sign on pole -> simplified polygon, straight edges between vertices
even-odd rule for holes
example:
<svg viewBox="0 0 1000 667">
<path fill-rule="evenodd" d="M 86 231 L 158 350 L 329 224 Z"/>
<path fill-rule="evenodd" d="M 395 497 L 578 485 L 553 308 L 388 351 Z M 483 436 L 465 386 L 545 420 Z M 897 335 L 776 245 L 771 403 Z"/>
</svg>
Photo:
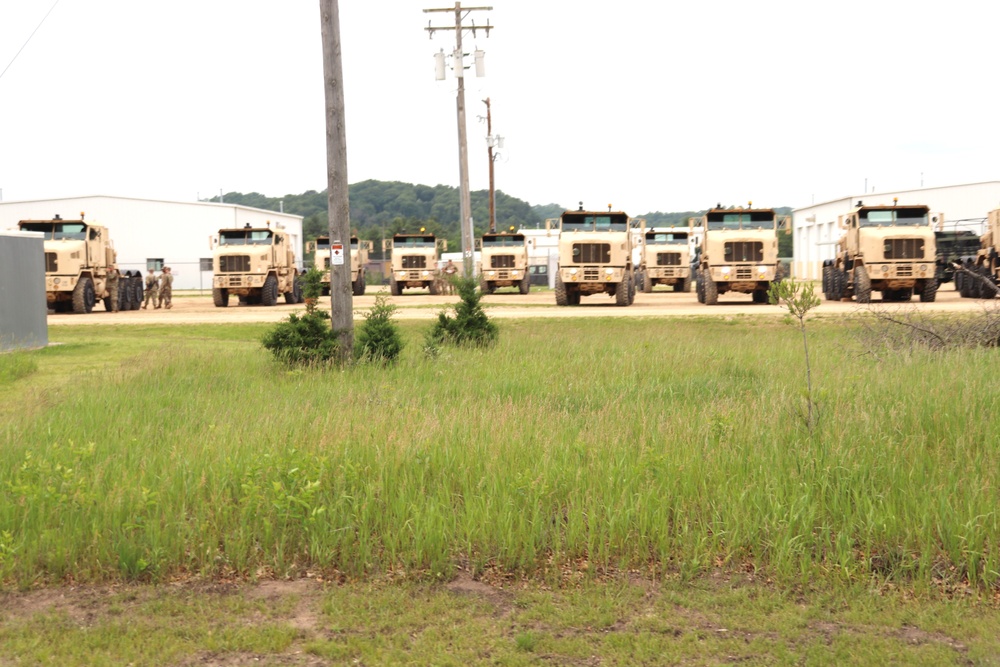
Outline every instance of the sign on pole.
<svg viewBox="0 0 1000 667">
<path fill-rule="evenodd" d="M 344 265 L 344 252 L 342 243 L 333 243 L 331 246 L 331 265 Z"/>
</svg>

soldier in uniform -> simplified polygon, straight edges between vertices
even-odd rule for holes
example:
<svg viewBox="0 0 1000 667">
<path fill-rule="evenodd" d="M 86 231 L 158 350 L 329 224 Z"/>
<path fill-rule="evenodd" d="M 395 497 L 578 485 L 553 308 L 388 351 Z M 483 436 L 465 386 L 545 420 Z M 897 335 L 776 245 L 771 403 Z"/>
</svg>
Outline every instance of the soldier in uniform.
<svg viewBox="0 0 1000 667">
<path fill-rule="evenodd" d="M 459 270 L 450 258 L 444 267 L 442 271 L 444 275 L 444 294 L 454 294 L 455 288 L 452 278 Z"/>
<path fill-rule="evenodd" d="M 172 281 L 173 279 L 170 267 L 164 265 L 159 282 L 159 304 L 157 308 L 165 305 L 165 309 L 172 309 L 171 299 L 172 295 Z"/>
<path fill-rule="evenodd" d="M 158 296 L 158 288 L 159 278 L 156 276 L 154 268 L 150 267 L 147 275 L 145 279 L 145 300 L 141 308 L 145 310 L 151 301 L 156 309 L 159 307 L 157 302 Z"/>
<path fill-rule="evenodd" d="M 112 264 L 108 268 L 106 276 L 106 284 L 111 306 L 111 312 L 119 312 L 119 281 L 120 275 L 116 266 Z"/>
</svg>

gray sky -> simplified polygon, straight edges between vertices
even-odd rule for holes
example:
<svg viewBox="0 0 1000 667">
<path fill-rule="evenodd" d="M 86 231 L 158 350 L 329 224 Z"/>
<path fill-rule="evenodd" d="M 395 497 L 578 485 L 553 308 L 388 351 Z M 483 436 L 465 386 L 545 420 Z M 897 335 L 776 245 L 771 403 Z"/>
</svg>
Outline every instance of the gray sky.
<svg viewBox="0 0 1000 667">
<path fill-rule="evenodd" d="M 495 0 L 492 12 L 475 12 L 473 18 L 497 26 L 490 38 L 465 36 L 465 47 L 485 49 L 487 77 L 466 79 L 472 190 L 488 187 L 483 98 L 492 98 L 494 128 L 507 142 L 496 164 L 496 187 L 533 204 L 612 206 L 630 213 L 698 209 L 716 203 L 801 206 L 870 189 L 903 189 L 927 186 L 1000 179 L 996 41 L 1000 2 L 854 1 L 685 1 Z M 103 194 L 190 200 L 235 190 L 277 196 L 326 187 L 321 49 L 318 2 L 240 0 L 62 0 L 0 81 L 0 185 L 4 200 Z M 426 35 L 427 20 L 443 25 L 451 14 L 425 15 L 422 8 L 454 6 L 429 0 L 341 0 L 350 183 L 372 179 L 458 186 L 456 80 L 434 81 L 433 52 L 453 49 L 453 34 Z M 53 0 L 0 0 L 0 69 L 5 67 L 52 5 Z"/>
</svg>

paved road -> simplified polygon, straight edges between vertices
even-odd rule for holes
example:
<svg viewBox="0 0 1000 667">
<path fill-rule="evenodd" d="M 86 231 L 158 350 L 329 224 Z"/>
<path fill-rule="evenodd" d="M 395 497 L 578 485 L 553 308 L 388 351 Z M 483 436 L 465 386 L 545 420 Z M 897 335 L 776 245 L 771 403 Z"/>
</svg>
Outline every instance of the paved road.
<svg viewBox="0 0 1000 667">
<path fill-rule="evenodd" d="M 524 295 L 513 293 L 497 293 L 483 299 L 490 306 L 489 315 L 499 318 L 576 317 L 661 317 L 711 315 L 757 315 L 778 316 L 786 312 L 777 306 L 753 304 L 747 294 L 722 295 L 717 306 L 706 306 L 698 303 L 693 292 L 686 294 L 658 291 L 648 294 L 637 292 L 634 305 L 627 307 L 615 307 L 612 298 L 602 295 L 583 297 L 580 307 L 556 307 L 552 291 L 540 291 Z M 304 306 L 280 304 L 274 307 L 232 305 L 227 308 L 215 308 L 210 296 L 177 295 L 172 310 L 148 310 L 108 313 L 99 304 L 91 315 L 49 314 L 48 323 L 53 326 L 69 324 L 218 323 L 277 322 L 292 312 L 302 311 Z M 457 301 L 455 296 L 432 296 L 426 293 L 415 292 L 398 297 L 390 297 L 390 302 L 401 306 L 396 315 L 397 319 L 431 319 L 444 307 Z M 936 303 L 922 304 L 915 298 L 907 304 L 891 304 L 890 307 L 909 307 L 935 312 L 964 312 L 980 310 L 988 301 L 961 299 L 948 284 L 940 291 Z M 851 314 L 863 308 L 854 302 L 823 302 L 815 312 L 821 314 Z M 353 299 L 357 318 L 374 303 L 374 291 L 370 289 L 367 295 Z M 320 299 L 320 308 L 329 309 L 329 297 Z"/>
</svg>

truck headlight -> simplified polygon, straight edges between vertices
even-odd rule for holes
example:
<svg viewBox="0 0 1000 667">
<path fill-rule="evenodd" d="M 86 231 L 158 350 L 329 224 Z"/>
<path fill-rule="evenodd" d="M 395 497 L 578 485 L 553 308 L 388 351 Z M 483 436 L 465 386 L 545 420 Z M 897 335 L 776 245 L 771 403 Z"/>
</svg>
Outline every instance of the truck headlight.
<svg viewBox="0 0 1000 667">
<path fill-rule="evenodd" d="M 571 275 L 575 275 L 577 272 L 578 271 L 577 268 L 572 268 L 568 271 Z"/>
<path fill-rule="evenodd" d="M 767 266 L 759 266 L 757 267 L 756 268 L 758 273 L 761 274 L 765 274 L 767 270 Z"/>
<path fill-rule="evenodd" d="M 515 270 L 511 272 L 512 277 L 513 276 L 517 276 L 519 272 L 516 270 Z"/>
<path fill-rule="evenodd" d="M 429 275 L 429 271 L 426 271 L 426 270 L 422 272 L 422 275 L 426 277 L 427 276 Z"/>
<path fill-rule="evenodd" d="M 888 273 L 889 269 L 888 265 L 882 265 L 881 269 L 882 273 Z"/>
<path fill-rule="evenodd" d="M 727 275 L 731 272 L 731 267 L 727 266 L 722 266 L 724 267 L 721 267 L 720 271 L 723 275 Z"/>
<path fill-rule="evenodd" d="M 608 275 L 612 275 L 614 271 L 613 270 L 612 268 L 607 268 L 606 267 L 605 272 Z"/>
<path fill-rule="evenodd" d="M 406 277 L 406 272 L 404 271 L 399 271 L 398 273 L 398 277 L 402 278 Z"/>
<path fill-rule="evenodd" d="M 493 276 L 495 275 L 495 271 L 491 270 L 487 272 L 489 276 Z"/>
<path fill-rule="evenodd" d="M 927 270 L 927 266 L 925 265 L 920 265 L 919 267 L 919 271 L 921 272 L 925 272 Z"/>
<path fill-rule="evenodd" d="M 61 281 L 59 277 L 55 277 L 54 279 L 53 277 L 53 283 L 54 285 L 58 285 L 62 282 Z"/>
</svg>

